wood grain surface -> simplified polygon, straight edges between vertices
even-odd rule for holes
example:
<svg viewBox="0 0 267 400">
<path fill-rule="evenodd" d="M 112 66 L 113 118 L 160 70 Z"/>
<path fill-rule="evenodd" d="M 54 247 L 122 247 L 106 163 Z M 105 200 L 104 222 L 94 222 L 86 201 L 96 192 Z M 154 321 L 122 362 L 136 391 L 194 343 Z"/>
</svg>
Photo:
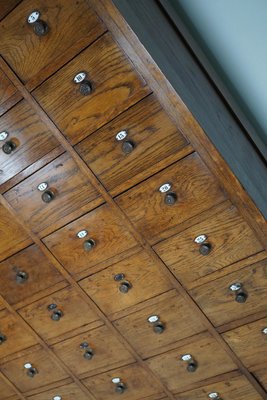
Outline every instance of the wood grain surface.
<svg viewBox="0 0 267 400">
<path fill-rule="evenodd" d="M 22 96 L 10 80 L 2 70 L 0 68 L 0 116 L 3 114 L 10 108 L 20 100 L 21 100 Z"/>
</svg>

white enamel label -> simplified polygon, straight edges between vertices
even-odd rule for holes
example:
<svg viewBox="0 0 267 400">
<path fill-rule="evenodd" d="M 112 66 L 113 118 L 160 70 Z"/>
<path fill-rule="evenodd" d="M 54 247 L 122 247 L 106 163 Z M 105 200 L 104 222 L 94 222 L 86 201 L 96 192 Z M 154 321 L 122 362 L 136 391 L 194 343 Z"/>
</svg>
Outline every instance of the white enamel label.
<svg viewBox="0 0 267 400">
<path fill-rule="evenodd" d="M 31 363 L 25 363 L 24 366 L 24 368 L 29 369 L 33 366 L 32 365 Z"/>
<path fill-rule="evenodd" d="M 191 360 L 192 356 L 190 354 L 185 354 L 187 355 L 184 355 L 180 358 L 184 361 L 188 361 Z"/>
<path fill-rule="evenodd" d="M 39 191 L 43 191 L 47 189 L 48 185 L 46 182 L 43 182 L 39 184 L 37 188 Z"/>
<path fill-rule="evenodd" d="M 203 234 L 198 236 L 194 239 L 194 241 L 195 243 L 200 244 L 204 242 L 206 239 L 207 241 L 207 236 Z"/>
<path fill-rule="evenodd" d="M 171 188 L 171 184 L 167 183 L 163 184 L 161 187 L 160 185 L 159 191 L 162 193 L 164 193 L 170 190 Z"/>
<path fill-rule="evenodd" d="M 123 130 L 119 132 L 118 132 L 116 136 L 116 140 L 119 141 L 120 141 L 126 138 L 127 134 L 127 131 Z"/>
<path fill-rule="evenodd" d="M 63 398 L 61 396 L 57 395 L 53 397 L 53 400 L 60 400 Z"/>
<path fill-rule="evenodd" d="M 231 285 L 229 286 L 231 287 L 229 287 L 231 291 L 236 291 L 240 290 L 242 285 L 239 283 L 235 283 Z"/>
<path fill-rule="evenodd" d="M 157 322 L 159 319 L 160 318 L 156 315 L 151 315 L 153 316 L 148 317 L 148 322 L 153 323 Z"/>
<path fill-rule="evenodd" d="M 82 82 L 86 77 L 86 73 L 85 72 L 81 72 L 77 74 L 74 78 L 74 82 L 77 83 L 77 84 Z"/>
<path fill-rule="evenodd" d="M 267 327 L 266 327 L 262 329 L 263 334 L 267 335 Z"/>
<path fill-rule="evenodd" d="M 0 135 L 0 141 L 1 141 L 5 140 L 8 136 L 8 133 L 6 132 L 1 132 Z"/>
<path fill-rule="evenodd" d="M 77 233 L 77 237 L 81 239 L 87 236 L 88 234 L 89 233 L 85 230 L 82 230 Z"/>
<path fill-rule="evenodd" d="M 33 23 L 34 23 L 39 19 L 40 15 L 41 14 L 37 11 L 35 11 L 31 13 L 28 17 L 28 23 L 32 24 Z"/>
<path fill-rule="evenodd" d="M 208 397 L 211 399 L 218 399 L 219 396 L 217 392 L 211 392 L 213 393 L 209 393 Z"/>
<path fill-rule="evenodd" d="M 112 382 L 115 384 L 122 382 L 120 381 L 122 380 L 118 377 L 114 377 L 116 378 L 112 378 Z"/>
</svg>

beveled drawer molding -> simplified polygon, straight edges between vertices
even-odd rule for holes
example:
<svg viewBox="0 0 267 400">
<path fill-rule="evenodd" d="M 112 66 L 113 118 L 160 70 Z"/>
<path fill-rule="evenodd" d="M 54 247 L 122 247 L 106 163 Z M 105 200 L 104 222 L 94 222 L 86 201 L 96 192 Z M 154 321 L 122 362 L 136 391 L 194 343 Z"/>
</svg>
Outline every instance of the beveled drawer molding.
<svg viewBox="0 0 267 400">
<path fill-rule="evenodd" d="M 20 100 L 21 100 L 22 96 L 21 95 L 11 81 L 1 69 L 0 70 L 0 116 L 3 114 L 10 108 Z M 1 7 L 2 9 L 2 5 L 1 3 Z"/>
</svg>

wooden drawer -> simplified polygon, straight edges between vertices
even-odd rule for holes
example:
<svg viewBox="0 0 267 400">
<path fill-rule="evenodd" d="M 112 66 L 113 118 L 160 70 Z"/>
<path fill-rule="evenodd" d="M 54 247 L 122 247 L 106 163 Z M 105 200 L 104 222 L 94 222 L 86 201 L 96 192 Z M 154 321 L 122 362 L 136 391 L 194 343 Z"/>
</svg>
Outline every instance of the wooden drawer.
<svg viewBox="0 0 267 400">
<path fill-rule="evenodd" d="M 102 372 L 125 365 L 129 364 L 135 361 L 132 355 L 124 347 L 116 337 L 110 331 L 105 325 L 85 333 L 66 340 L 53 346 L 55 352 L 70 369 L 74 374 L 80 377 L 95 375 Z"/>
<path fill-rule="evenodd" d="M 72 275 L 78 274 L 84 271 L 85 276 L 90 273 L 90 267 L 121 253 L 133 247 L 137 244 L 134 238 L 125 227 L 123 221 L 116 216 L 111 208 L 107 205 L 103 205 L 57 231 L 47 237 L 43 241 L 55 256 Z M 95 245 L 91 248 L 84 249 L 84 244 L 90 240 L 94 240 Z M 82 231 L 88 232 L 84 238 L 80 238 L 76 235 Z"/>
<path fill-rule="evenodd" d="M 34 91 L 33 95 L 72 144 L 77 143 L 112 119 L 148 94 L 149 90 L 144 81 L 135 70 L 133 66 L 123 53 L 117 46 L 109 34 L 105 34 L 49 79 Z M 86 72 L 92 87 L 92 92 L 88 95 L 82 95 L 80 92 L 80 84 L 74 83 L 73 78 L 82 71 Z"/>
<path fill-rule="evenodd" d="M 107 190 L 117 194 L 121 191 L 126 189 L 134 185 L 158 171 L 180 157 L 185 155 L 180 151 L 187 143 L 185 139 L 160 105 L 153 95 L 151 95 L 91 135 L 76 146 L 76 150 L 101 181 Z M 126 132 L 127 136 L 123 139 L 117 139 L 117 135 L 120 133 L 120 138 L 124 137 Z M 170 161 L 169 156 L 173 156 Z"/>
<path fill-rule="evenodd" d="M 0 366 L 0 369 L 9 380 L 23 393 L 29 392 L 34 389 L 40 389 L 48 385 L 68 378 L 68 375 L 64 371 L 45 350 L 39 347 L 30 349 L 22 353 L 19 357 Z M 32 378 L 26 374 L 30 371 L 25 368 L 24 364 L 31 364 L 38 372 Z"/>
<path fill-rule="evenodd" d="M 208 400 L 212 398 L 208 396 L 213 393 L 218 393 L 218 398 L 225 400 L 261 400 L 262 398 L 244 376 L 238 376 L 228 380 L 224 381 L 215 383 L 211 385 L 203 386 L 200 388 L 183 393 L 181 393 L 175 398 L 178 400 Z M 216 400 L 215 395 L 214 396 L 215 400 Z"/>
<path fill-rule="evenodd" d="M 103 311 L 107 315 L 114 320 L 114 314 L 126 309 L 148 299 L 165 292 L 173 287 L 170 282 L 154 261 L 144 250 L 121 261 L 116 263 L 101 271 L 79 282 L 80 285 L 93 300 Z M 130 282 L 130 290 L 125 292 L 122 287 L 125 281 Z M 124 279 L 117 281 L 115 279 L 122 277 L 123 273 Z"/>
<path fill-rule="evenodd" d="M 223 277 L 194 289 L 190 292 L 194 299 L 215 326 L 219 326 L 261 311 L 266 311 L 267 301 L 267 259 L 266 259 L 248 267 L 242 268 L 238 271 L 229 274 Z M 241 283 L 244 291 L 248 296 L 246 302 L 240 303 L 235 300 L 238 293 L 230 291 L 230 286 L 236 283 Z"/>
<path fill-rule="evenodd" d="M 260 365 L 266 365 L 267 355 L 267 318 L 265 318 L 255 322 L 244 325 L 223 334 L 224 338 L 228 344 L 241 360 L 247 368 L 256 367 Z"/>
<path fill-rule="evenodd" d="M 4 58 L 24 83 L 31 80 L 34 87 L 54 72 L 82 49 L 92 42 L 106 30 L 96 15 L 88 6 L 86 0 L 77 0 L 74 8 L 72 0 L 25 0 L 12 12 L 10 13 L 0 25 L 1 47 L 1 53 Z M 40 15 L 40 19 L 48 25 L 49 29 L 48 33 L 42 37 L 34 33 L 35 25 L 27 22 L 28 16 L 35 10 L 39 11 Z"/>
<path fill-rule="evenodd" d="M 54 399 L 55 396 L 59 396 L 64 400 L 88 400 L 88 394 L 87 394 L 80 389 L 74 382 L 70 384 L 51 389 L 41 393 L 31 396 L 27 397 L 28 400 L 50 400 Z"/>
<path fill-rule="evenodd" d="M 74 288 L 68 287 L 31 304 L 19 310 L 20 314 L 26 321 L 45 341 L 49 341 L 53 338 L 57 337 L 65 333 L 99 320 L 98 316 L 94 312 L 77 291 Z M 56 314 L 61 312 L 62 316 L 57 320 L 51 318 L 57 318 Z M 51 305 L 55 305 L 55 309 L 47 309 Z"/>
<path fill-rule="evenodd" d="M 256 238 L 253 232 L 244 220 L 240 216 L 236 208 L 232 206 L 206 220 L 204 220 L 184 231 L 156 245 L 154 249 L 160 257 L 177 278 L 185 287 L 190 288 L 197 286 L 199 279 L 223 268 L 228 265 L 243 259 L 264 249 Z M 200 239 L 203 234 L 207 239 L 200 244 L 194 241 Z"/>
<path fill-rule="evenodd" d="M 103 200 L 97 191 L 89 182 L 87 178 L 79 169 L 77 165 L 69 155 L 65 153 L 19 184 L 4 194 L 5 198 L 18 213 L 24 221 L 28 223 L 34 232 L 43 236 L 65 224 L 76 217 L 100 204 Z M 55 198 L 46 203 L 42 198 L 50 189 L 53 193 Z M 43 191 L 39 191 L 38 186 L 42 183 L 46 183 L 48 187 Z"/>
<path fill-rule="evenodd" d="M 175 291 L 171 291 L 156 298 L 143 303 L 138 311 L 130 313 L 125 317 L 115 321 L 115 325 L 120 332 L 132 345 L 142 358 L 146 358 L 164 351 L 169 350 L 170 346 L 175 348 L 175 343 L 180 340 L 194 335 L 206 329 L 197 315 L 195 314 L 193 310 L 189 308 L 186 301 Z M 156 316 L 158 318 L 157 322 L 154 322 Z M 153 322 L 149 322 L 149 317 Z"/>
<path fill-rule="evenodd" d="M 24 329 L 14 316 L 8 310 L 0 311 L 0 357 L 1 359 L 9 355 L 17 352 L 27 348 L 36 344 L 36 339 L 29 333 Z"/>
<path fill-rule="evenodd" d="M 13 84 L 2 70 L 0 68 L 0 116 L 3 114 L 15 104 L 20 100 L 22 99 L 22 95 L 21 95 Z M 3 4 L 7 4 L 6 0 Z M 0 10 L 0 16 L 1 14 L 1 8 Z M 2 5 L 1 3 L 1 7 L 2 9 Z"/>
<path fill-rule="evenodd" d="M 11 387 L 1 378 L 0 379 L 0 388 L 1 398 L 4 400 L 11 397 L 11 396 L 15 395 L 15 393 Z M 11 399 L 13 400 L 13 398 Z"/>
<path fill-rule="evenodd" d="M 0 284 L 0 292 L 9 304 L 13 305 L 18 303 L 39 293 L 39 296 L 42 297 L 42 292 L 46 289 L 64 280 L 63 276 L 57 271 L 35 244 L 9 258 L 0 264 L 1 275 Z"/>
<path fill-rule="evenodd" d="M 0 261 L 8 257 L 31 244 L 31 240 L 22 227 L 15 222 L 12 215 L 0 204 Z"/>
<path fill-rule="evenodd" d="M 151 396 L 152 398 L 163 391 L 158 386 L 155 380 L 142 368 L 136 364 L 126 367 L 114 370 L 84 380 L 83 382 L 89 389 L 94 396 L 99 400 L 104 400 L 108 399 L 110 400 L 117 399 L 120 393 L 116 392 L 116 384 L 112 382 L 112 379 L 119 378 L 126 388 L 123 394 L 123 399 L 128 400 L 133 400 L 142 399 Z"/>
<path fill-rule="evenodd" d="M 222 374 L 236 369 L 236 366 L 225 351 L 220 346 L 216 341 L 209 333 L 203 333 L 193 338 L 192 342 L 177 348 L 176 349 L 152 358 L 147 361 L 149 366 L 168 388 L 168 389 L 174 393 L 185 391 L 193 384 L 204 380 L 208 378 Z M 180 358 L 185 355 L 191 355 L 197 364 L 197 369 L 193 372 L 187 371 L 188 363 Z"/>
<path fill-rule="evenodd" d="M 215 179 L 196 153 L 194 153 L 161 172 L 118 197 L 116 201 L 133 223 L 139 232 L 151 243 L 155 243 L 164 237 L 164 231 L 169 230 L 184 221 L 200 213 L 225 200 L 225 196 Z M 161 193 L 159 189 L 167 182 L 171 185 L 170 191 L 166 193 Z M 172 193 L 177 196 L 176 202 L 171 205 L 164 202 L 168 200 L 173 201 Z"/>
<path fill-rule="evenodd" d="M 45 125 L 33 111 L 26 101 L 22 101 L 0 119 L 0 132 L 8 133 L 7 139 L 0 141 L 2 149 L 0 156 L 0 163 L 2 172 L 0 175 L 0 184 L 2 184 L 50 152 L 59 145 L 58 141 L 54 138 L 53 134 L 49 131 Z M 13 146 L 17 146 L 14 150 L 10 150 Z M 12 152 L 7 154 L 3 151 L 10 152 Z"/>
</svg>

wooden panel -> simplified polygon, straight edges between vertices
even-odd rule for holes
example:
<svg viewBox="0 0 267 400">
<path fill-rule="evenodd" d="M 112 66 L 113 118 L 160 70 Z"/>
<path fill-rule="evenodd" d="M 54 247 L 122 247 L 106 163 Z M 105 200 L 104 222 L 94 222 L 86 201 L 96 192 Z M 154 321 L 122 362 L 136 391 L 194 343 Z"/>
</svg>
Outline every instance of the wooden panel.
<svg viewBox="0 0 267 400">
<path fill-rule="evenodd" d="M 54 285 L 59 282 L 63 281 L 63 277 L 53 266 L 44 254 L 40 251 L 36 245 L 33 245 L 2 262 L 0 265 L 1 274 L 0 285 L 0 292 L 7 302 L 12 305 L 31 297 L 39 292 L 39 296 L 42 297 L 42 291 Z M 16 276 L 21 272 L 25 272 L 27 275 L 27 280 L 22 281 Z"/>
<path fill-rule="evenodd" d="M 260 383 L 265 389 L 267 392 L 267 367 L 263 367 L 265 366 L 258 368 L 252 368 L 252 370 L 253 374 Z"/>
<path fill-rule="evenodd" d="M 65 153 L 31 176 L 4 194 L 6 199 L 17 212 L 23 220 L 27 222 L 34 232 L 44 236 L 46 234 L 68 222 L 75 217 L 76 217 L 100 204 L 103 200 L 95 188 L 89 183 L 88 179 L 80 170 L 72 158 L 66 153 Z M 50 203 L 45 203 L 42 199 L 42 193 L 38 189 L 38 185 L 43 182 L 47 182 L 49 188 L 54 194 L 54 198 Z"/>
<path fill-rule="evenodd" d="M 117 337 L 112 334 L 106 326 L 103 326 L 59 343 L 53 346 L 54 351 L 59 357 L 70 369 L 75 375 L 91 376 L 120 366 L 129 364 L 135 361 L 132 355 L 126 350 Z M 93 351 L 93 355 L 92 359 L 86 359 L 84 356 L 86 349 L 80 348 L 80 345 L 85 342 L 88 342 L 89 348 Z"/>
<path fill-rule="evenodd" d="M 1 359 L 9 355 L 17 352 L 37 344 L 36 339 L 31 334 L 26 331 L 12 314 L 8 310 L 4 310 L 0 312 L 0 333 L 6 337 L 6 340 L 2 343 L 0 343 L 1 347 L 0 352 L 0 357 Z"/>
<path fill-rule="evenodd" d="M 215 326 L 219 326 L 235 320 L 255 313 L 261 311 L 266 311 L 267 299 L 267 261 L 266 259 L 248 267 L 243 268 L 236 272 L 234 272 L 223 277 L 194 289 L 190 292 L 194 299 Z M 245 303 L 239 303 L 235 301 L 235 293 L 228 288 L 234 283 L 242 283 L 244 290 L 249 295 Z"/>
<path fill-rule="evenodd" d="M 189 392 L 181 393 L 175 398 L 178 400 L 205 400 L 209 399 L 209 393 L 218 393 L 219 399 L 230 400 L 261 400 L 262 398 L 244 376 L 239 376 L 229 380 L 215 383 L 215 384 L 200 387 L 199 389 L 189 391 Z"/>
<path fill-rule="evenodd" d="M 235 207 L 231 206 L 220 213 L 206 220 L 206 219 L 184 231 L 154 246 L 154 249 L 168 267 L 185 287 L 190 288 L 197 286 L 199 278 L 221 269 L 231 264 L 263 250 L 262 246 L 256 238 L 254 233 L 240 215 Z M 207 239 L 204 243 L 211 245 L 211 251 L 207 256 L 200 253 L 200 245 L 193 240 L 200 235 L 205 235 Z"/>
<path fill-rule="evenodd" d="M 4 0 L 0 0 L 0 19 L 2 19 L 14 8 L 22 1 L 20 0 L 7 0 L 9 1 Z"/>
<path fill-rule="evenodd" d="M 72 0 L 25 0 L 11 13 L 10 13 L 0 25 L 1 47 L 1 53 L 10 66 L 14 69 L 24 83 L 34 78 L 34 84 L 40 83 L 41 81 L 52 73 L 86 46 L 91 43 L 100 35 L 104 32 L 104 28 L 95 14 L 88 6 L 86 0 L 77 0 L 74 8 Z M 40 18 L 48 24 L 49 31 L 45 36 L 39 37 L 34 33 L 32 25 L 27 23 L 27 18 L 33 10 L 37 10 L 42 14 Z"/>
<path fill-rule="evenodd" d="M 8 141 L 12 141 L 17 147 L 10 154 L 6 154 L 1 150 L 0 157 L 1 170 L 0 179 L 0 184 L 2 184 L 50 152 L 60 144 L 58 142 L 54 137 L 52 133 L 48 130 L 46 126 L 34 112 L 26 101 L 22 101 L 0 119 L 0 132 L 4 131 L 10 134 L 9 135 L 5 142 L 0 142 L 3 144 Z"/>
<path fill-rule="evenodd" d="M 30 349 L 28 353 L 19 357 L 0 366 L 0 369 L 15 386 L 23 393 L 30 391 L 30 390 L 38 388 L 39 389 L 45 387 L 46 385 L 58 382 L 68 377 L 68 376 L 55 362 L 50 356 L 45 349 L 41 349 L 32 351 Z M 30 363 L 33 367 L 37 369 L 38 373 L 33 377 L 27 376 L 27 370 L 24 366 L 25 363 Z"/>
<path fill-rule="evenodd" d="M 118 197 L 116 201 L 133 223 L 137 229 L 150 243 L 154 243 L 158 241 L 162 238 L 163 232 L 196 215 L 225 200 L 225 196 L 215 179 L 196 153 L 194 153 L 142 183 Z M 160 193 L 159 188 L 166 183 L 172 184 L 171 191 L 177 194 L 177 200 L 175 204 L 171 205 L 165 204 L 165 199 L 166 193 Z"/>
<path fill-rule="evenodd" d="M 87 164 L 101 181 L 108 191 L 126 182 L 123 186 L 124 190 L 136 184 L 149 176 L 149 168 L 158 162 L 177 152 L 176 160 L 179 156 L 179 150 L 186 145 L 187 142 L 167 115 L 153 95 L 151 95 L 140 102 L 108 124 L 91 135 L 76 146 L 76 149 Z M 124 153 L 122 145 L 128 141 L 134 144 L 134 150 L 128 154 Z M 125 129 L 128 135 L 124 140 L 118 141 L 116 138 L 117 133 Z M 169 164 L 166 159 L 165 165 L 160 165 L 161 169 Z M 153 170 L 154 174 L 158 170 Z"/>
<path fill-rule="evenodd" d="M 0 204 L 0 261 L 8 257 L 22 249 L 31 244 L 31 240 L 22 228 L 13 220 L 13 216 Z"/>
<path fill-rule="evenodd" d="M 83 392 L 74 382 L 70 384 L 51 389 L 36 395 L 30 396 L 26 398 L 29 400 L 48 400 L 52 399 L 56 396 L 60 396 L 62 399 L 67 400 L 88 400 L 88 395 Z"/>
<path fill-rule="evenodd" d="M 141 399 L 158 394 L 161 392 L 157 384 L 143 368 L 135 364 L 127 367 L 114 370 L 87 379 L 82 382 L 89 388 L 93 395 L 99 400 L 106 400 L 107 398 L 110 400 L 117 399 L 119 394 L 115 392 L 115 384 L 111 382 L 113 378 L 120 377 L 122 381 L 127 387 L 123 395 L 123 399 L 128 400 L 134 400 Z"/>
<path fill-rule="evenodd" d="M 47 341 L 60 335 L 99 320 L 99 318 L 82 297 L 74 288 L 68 287 L 33 303 L 19 310 L 19 313 L 26 321 L 43 339 Z M 52 320 L 53 312 L 58 310 L 62 311 L 63 316 L 58 320 Z M 50 304 L 55 304 L 57 307 L 54 311 L 47 309 Z"/>
<path fill-rule="evenodd" d="M 158 296 L 153 305 L 143 303 L 143 309 L 132 313 L 129 309 L 129 315 L 116 321 L 115 325 L 120 332 L 135 349 L 140 354 L 142 358 L 147 358 L 158 353 L 166 350 L 166 346 L 170 345 L 175 346 L 174 343 L 180 340 L 194 335 L 205 330 L 204 326 L 198 315 L 188 308 L 186 301 L 175 291 L 171 291 L 168 296 Z M 161 334 L 154 332 L 153 324 L 148 322 L 148 318 L 157 315 L 159 320 L 163 324 L 164 330 Z"/>
<path fill-rule="evenodd" d="M 22 98 L 21 94 L 18 92 L 16 88 L 3 71 L 0 68 L 0 116 L 15 104 Z M 1 17 L 1 1 L 3 0 L 0 0 L 0 19 Z M 7 4 L 6 0 L 4 0 L 4 3 Z"/>
<path fill-rule="evenodd" d="M 109 34 L 106 34 L 59 71 L 37 89 L 34 91 L 33 95 L 72 144 L 75 144 L 106 123 L 150 92 L 144 81 L 137 73 L 129 61 L 122 52 L 116 45 Z M 83 96 L 79 90 L 79 86 L 73 82 L 73 77 L 82 70 L 88 73 L 88 78 L 92 84 L 93 90 L 89 96 Z"/>
<path fill-rule="evenodd" d="M 50 250 L 71 274 L 75 274 L 85 270 L 89 275 L 91 267 L 99 263 L 125 251 L 136 245 L 136 241 L 125 227 L 123 222 L 116 216 L 108 205 L 104 205 L 94 210 L 47 237 L 43 241 Z M 83 246 L 84 242 L 90 238 L 93 239 L 96 245 L 90 251 L 86 251 Z M 83 239 L 77 238 L 77 233 L 82 230 L 88 231 L 88 236 Z"/>
<path fill-rule="evenodd" d="M 80 285 L 99 307 L 103 310 L 106 315 L 110 315 L 128 308 L 143 301 L 165 292 L 172 288 L 171 283 L 161 271 L 150 256 L 146 252 L 142 251 L 134 255 L 110 266 L 102 271 L 98 272 L 79 282 Z M 121 284 L 124 280 L 118 283 L 114 279 L 115 275 L 123 273 L 126 281 L 130 282 L 131 288 L 127 293 L 122 293 L 119 289 Z"/>
<path fill-rule="evenodd" d="M 15 394 L 15 393 L 11 387 L 2 379 L 0 377 L 0 391 L 2 399 L 4 400 L 8 398 L 9 398 Z"/>
</svg>

